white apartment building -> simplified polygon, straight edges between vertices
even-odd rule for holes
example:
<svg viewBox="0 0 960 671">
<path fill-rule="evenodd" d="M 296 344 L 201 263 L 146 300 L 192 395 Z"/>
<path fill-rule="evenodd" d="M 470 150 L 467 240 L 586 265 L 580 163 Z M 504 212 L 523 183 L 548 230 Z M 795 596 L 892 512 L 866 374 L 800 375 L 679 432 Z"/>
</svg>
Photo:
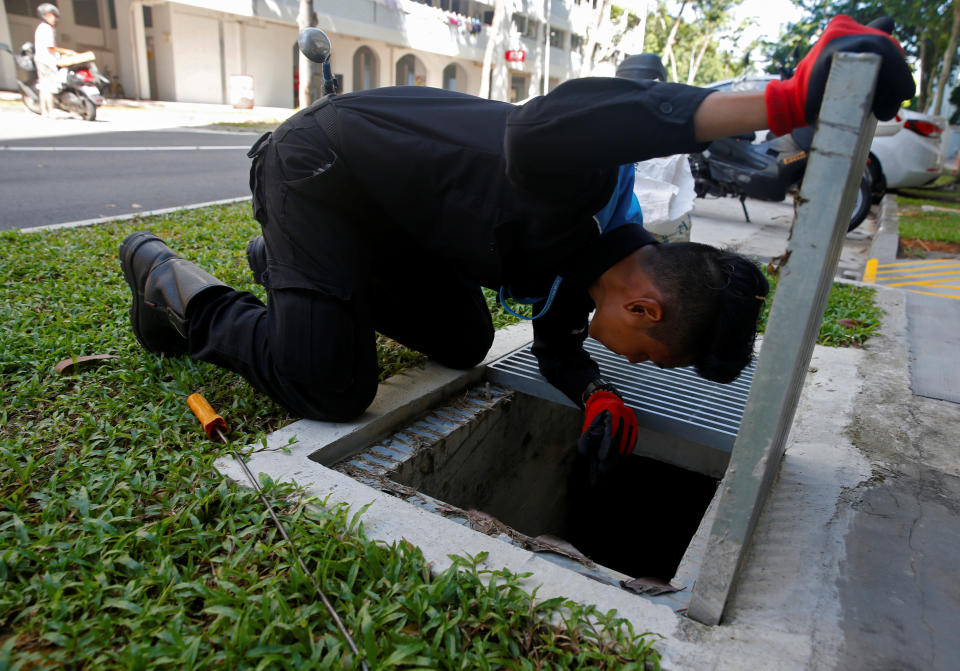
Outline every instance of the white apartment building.
<svg viewBox="0 0 960 671">
<path fill-rule="evenodd" d="M 565 79 L 587 75 L 581 50 L 603 4 L 594 0 L 502 0 L 506 9 L 500 30 L 493 31 L 494 0 L 312 0 L 318 26 L 328 34 L 333 44 L 332 66 L 344 92 L 397 84 L 423 85 L 479 94 L 484 54 L 490 43 L 491 98 L 517 101 L 543 92 L 545 78 L 551 88 Z M 235 74 L 252 78 L 256 106 L 296 107 L 297 57 L 296 49 L 298 0 L 55 0 L 62 14 L 57 33 L 59 45 L 79 51 L 94 51 L 100 68 L 116 76 L 126 98 L 230 104 Z M 24 42 L 31 41 L 38 21 L 35 11 L 41 0 L 4 0 L 0 8 L 0 40 L 17 52 Z M 15 69 L 11 55 L 0 52 L 0 88 L 16 90 Z"/>
</svg>

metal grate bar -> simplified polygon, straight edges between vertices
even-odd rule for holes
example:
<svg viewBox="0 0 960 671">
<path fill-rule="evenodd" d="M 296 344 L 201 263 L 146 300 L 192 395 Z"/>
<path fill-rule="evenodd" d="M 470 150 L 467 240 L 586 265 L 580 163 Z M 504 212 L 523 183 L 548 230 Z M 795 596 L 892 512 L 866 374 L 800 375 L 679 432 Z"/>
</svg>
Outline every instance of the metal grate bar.
<svg viewBox="0 0 960 671">
<path fill-rule="evenodd" d="M 690 368 L 664 370 L 650 363 L 631 364 L 624 358 L 609 351 L 594 339 L 587 339 L 583 347 L 599 365 L 602 376 L 617 385 L 627 405 L 635 411 L 642 425 L 648 428 L 677 435 L 701 444 L 729 452 L 737 435 L 754 372 L 753 364 L 747 367 L 738 379 L 729 384 L 719 384 L 702 379 Z M 487 379 L 531 395 L 572 406 L 576 405 L 547 382 L 539 372 L 537 361 L 528 346 L 492 363 L 487 370 Z"/>
</svg>

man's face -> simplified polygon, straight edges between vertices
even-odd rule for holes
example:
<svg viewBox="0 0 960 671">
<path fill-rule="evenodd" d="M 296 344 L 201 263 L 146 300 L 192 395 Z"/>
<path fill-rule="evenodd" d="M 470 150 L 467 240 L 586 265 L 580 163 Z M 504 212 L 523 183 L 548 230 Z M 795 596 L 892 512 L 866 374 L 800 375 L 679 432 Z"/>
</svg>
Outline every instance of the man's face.
<svg viewBox="0 0 960 671">
<path fill-rule="evenodd" d="M 57 24 L 58 18 L 56 14 L 50 12 L 44 15 L 44 20 L 51 25 L 54 26 Z"/>
<path fill-rule="evenodd" d="M 598 309 L 591 321 L 589 331 L 590 335 L 612 351 L 625 357 L 632 363 L 651 361 L 660 368 L 671 368 L 688 365 L 692 362 L 681 356 L 672 352 L 667 345 L 650 335 L 649 330 L 641 330 L 619 318 L 620 315 L 608 316 L 602 309 Z"/>
</svg>

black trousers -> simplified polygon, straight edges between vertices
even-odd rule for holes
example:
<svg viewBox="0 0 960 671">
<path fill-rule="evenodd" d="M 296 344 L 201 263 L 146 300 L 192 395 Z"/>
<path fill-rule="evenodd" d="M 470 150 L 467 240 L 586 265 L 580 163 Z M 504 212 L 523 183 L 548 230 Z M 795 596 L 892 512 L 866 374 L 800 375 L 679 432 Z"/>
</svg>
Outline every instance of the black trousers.
<svg viewBox="0 0 960 671">
<path fill-rule="evenodd" d="M 302 418 L 345 422 L 361 414 L 375 398 L 378 375 L 375 331 L 452 368 L 468 368 L 480 363 L 493 342 L 493 327 L 482 289 L 442 259 L 423 255 L 398 227 L 385 221 L 366 195 L 358 191 L 334 144 L 308 113 L 287 123 L 252 152 L 251 184 L 255 216 L 262 225 L 268 260 L 264 281 L 269 296 L 266 306 L 249 292 L 227 291 L 200 297 L 188 307 L 190 357 L 209 362 L 239 373 L 254 386 Z"/>
</svg>

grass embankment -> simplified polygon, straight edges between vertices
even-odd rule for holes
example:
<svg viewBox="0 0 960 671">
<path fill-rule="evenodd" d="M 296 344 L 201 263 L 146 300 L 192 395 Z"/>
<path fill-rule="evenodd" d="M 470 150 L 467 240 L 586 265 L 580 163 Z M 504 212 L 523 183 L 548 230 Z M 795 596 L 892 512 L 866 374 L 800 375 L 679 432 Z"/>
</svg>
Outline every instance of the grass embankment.
<svg viewBox="0 0 960 671">
<path fill-rule="evenodd" d="M 131 231 L 149 227 L 180 252 L 231 284 L 262 295 L 245 266 L 244 245 L 258 231 L 245 203 L 135 221 L 30 235 L 0 233 L 0 613 L 0 668 L 318 668 L 353 669 L 359 666 L 275 530 L 255 492 L 229 484 L 212 466 L 226 449 L 205 439 L 184 401 L 188 394 L 199 390 L 226 417 L 238 444 L 250 444 L 293 417 L 231 373 L 184 358 L 162 359 L 141 351 L 130 332 L 127 314 L 129 294 L 115 258 L 119 243 Z M 475 562 L 464 558 L 456 569 L 433 577 L 419 549 L 403 544 L 388 546 L 365 539 L 358 511 L 307 505 L 292 485 L 266 483 L 266 494 L 281 513 L 305 561 L 333 602 L 371 668 L 479 669 L 488 668 L 641 668 L 659 665 L 649 637 L 637 636 L 628 623 L 581 605 L 551 601 L 536 605 L 514 575 L 479 571 Z M 110 353 L 120 358 L 70 377 L 54 374 L 52 366 L 65 357 Z M 419 361 L 417 356 L 381 340 L 382 376 Z"/>
<path fill-rule="evenodd" d="M 262 133 L 275 130 L 282 120 L 276 120 L 274 121 L 228 121 L 216 122 L 205 127 L 215 130 L 247 132 L 257 132 Z"/>
<path fill-rule="evenodd" d="M 900 240 L 903 255 L 915 257 L 923 257 L 930 252 L 944 252 L 950 254 L 960 254 L 960 191 L 937 191 L 938 197 L 934 199 L 898 196 L 898 224 Z M 912 190 L 911 194 L 917 194 L 919 190 Z M 950 194 L 949 198 L 942 197 L 943 194 Z"/>
<path fill-rule="evenodd" d="M 877 333 L 880 328 L 883 312 L 873 301 L 875 290 L 869 287 L 835 282 L 829 294 L 816 344 L 835 347 L 860 347 L 871 337 Z M 770 283 L 770 293 L 761 311 L 759 329 L 761 333 L 765 330 L 777 285 L 777 277 L 765 268 L 764 273 Z"/>
</svg>

